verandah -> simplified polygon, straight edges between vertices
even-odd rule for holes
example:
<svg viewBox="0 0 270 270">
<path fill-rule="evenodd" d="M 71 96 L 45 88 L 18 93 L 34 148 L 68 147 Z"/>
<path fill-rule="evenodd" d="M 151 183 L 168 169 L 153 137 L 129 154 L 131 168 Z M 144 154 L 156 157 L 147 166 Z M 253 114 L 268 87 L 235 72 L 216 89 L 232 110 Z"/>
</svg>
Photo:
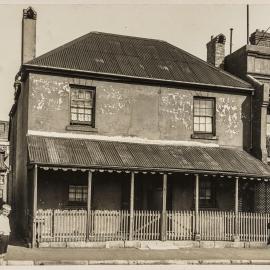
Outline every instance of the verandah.
<svg viewBox="0 0 270 270">
<path fill-rule="evenodd" d="M 146 210 L 138 210 L 134 209 L 134 182 L 136 181 L 134 172 L 127 172 L 130 176 L 130 197 L 129 210 L 93 210 L 91 205 L 92 187 L 92 171 L 88 171 L 88 186 L 87 209 L 46 209 L 48 210 L 37 209 L 37 166 L 35 166 L 34 181 L 33 242 L 33 246 L 36 242 L 95 241 L 126 240 L 218 240 L 225 240 L 230 241 L 236 239 L 243 241 L 259 241 L 264 242 L 267 238 L 267 225 L 270 220 L 270 215 L 266 214 L 239 212 L 238 205 L 238 198 L 239 176 L 233 178 L 235 184 L 234 211 L 200 211 L 199 206 L 199 184 L 200 178 L 199 174 L 193 174 L 195 182 L 194 196 L 195 200 L 194 210 L 179 211 L 167 210 L 167 182 L 168 174 L 162 172 L 162 208 L 160 211 Z"/>
</svg>

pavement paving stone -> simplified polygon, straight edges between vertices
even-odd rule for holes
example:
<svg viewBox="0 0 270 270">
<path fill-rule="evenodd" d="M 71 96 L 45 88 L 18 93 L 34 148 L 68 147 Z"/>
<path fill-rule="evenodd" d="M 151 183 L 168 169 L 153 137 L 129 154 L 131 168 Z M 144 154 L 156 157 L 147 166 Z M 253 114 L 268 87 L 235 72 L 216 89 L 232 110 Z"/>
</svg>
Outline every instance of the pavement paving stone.
<svg viewBox="0 0 270 270">
<path fill-rule="evenodd" d="M 185 248 L 162 250 L 149 249 L 143 250 L 136 248 L 50 248 L 35 248 L 33 249 L 20 246 L 9 245 L 8 253 L 5 259 L 5 264 L 11 265 L 36 264 L 50 265 L 59 264 L 135 264 L 219 264 L 265 264 L 270 265 L 270 250 L 266 248 Z"/>
</svg>

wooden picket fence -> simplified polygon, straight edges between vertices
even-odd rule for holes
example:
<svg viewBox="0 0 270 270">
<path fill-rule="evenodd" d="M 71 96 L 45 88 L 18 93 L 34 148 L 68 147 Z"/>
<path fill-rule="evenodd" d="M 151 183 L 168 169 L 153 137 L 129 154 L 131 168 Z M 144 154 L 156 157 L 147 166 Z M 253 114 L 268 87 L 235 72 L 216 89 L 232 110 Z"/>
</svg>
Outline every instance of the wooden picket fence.
<svg viewBox="0 0 270 270">
<path fill-rule="evenodd" d="M 87 241 L 105 241 L 126 240 L 130 239 L 129 233 L 130 231 L 130 213 L 126 210 L 92 210 L 87 217 L 87 211 L 83 209 L 79 210 L 65 210 L 55 209 L 41 210 L 37 211 L 34 228 L 37 242 L 64 242 Z M 241 241 L 247 241 L 266 242 L 268 237 L 268 232 L 267 225 L 270 221 L 270 214 L 250 213 L 246 213 L 240 212 L 238 216 L 238 227 L 235 229 L 235 213 L 228 211 L 199 211 L 198 229 L 202 240 L 219 241 L 232 241 L 237 230 Z M 167 230 L 166 234 L 167 240 L 193 240 L 194 238 L 196 224 L 194 211 L 167 211 L 166 216 L 166 226 Z M 160 240 L 161 236 L 161 212 L 157 211 L 143 211 L 136 210 L 134 212 L 133 233 L 131 238 L 134 240 Z"/>
<path fill-rule="evenodd" d="M 235 231 L 234 227 L 235 223 L 235 216 L 234 212 L 218 211 L 199 211 L 199 232 L 202 240 L 223 241 L 231 241 L 233 238 Z"/>
<path fill-rule="evenodd" d="M 195 229 L 195 211 L 167 211 L 167 239 L 170 240 L 192 240 L 194 235 Z"/>
<path fill-rule="evenodd" d="M 90 223 L 89 232 L 89 241 L 107 241 L 126 240 L 128 239 L 129 231 L 129 212 L 125 210 L 114 211 L 106 210 L 96 210 L 90 212 L 90 216 L 89 225 Z"/>
<path fill-rule="evenodd" d="M 239 236 L 241 241 L 250 241 L 263 242 L 267 242 L 267 238 L 269 237 L 269 232 L 270 232 L 267 228 L 267 224 L 270 223 L 270 214 L 258 213 L 248 213 L 240 212 L 239 215 Z"/>
<path fill-rule="evenodd" d="M 143 211 L 134 211 L 134 218 L 133 239 L 136 240 L 159 240 L 160 238 L 160 227 L 161 213 L 158 211 L 147 211 L 141 210 Z"/>
</svg>

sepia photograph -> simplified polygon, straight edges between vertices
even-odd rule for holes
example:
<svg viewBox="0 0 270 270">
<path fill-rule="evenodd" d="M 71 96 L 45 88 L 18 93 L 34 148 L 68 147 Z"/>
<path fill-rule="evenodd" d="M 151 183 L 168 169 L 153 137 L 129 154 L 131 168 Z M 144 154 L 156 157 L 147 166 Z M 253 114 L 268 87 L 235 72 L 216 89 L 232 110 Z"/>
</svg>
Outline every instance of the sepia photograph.
<svg viewBox="0 0 270 270">
<path fill-rule="evenodd" d="M 61 269 L 207 269 L 270 269 L 270 3 L 257 1 L 192 1 L 162 0 L 40 1 L 0 1 L 0 264 L 3 269 L 17 269 L 62 267 Z"/>
</svg>

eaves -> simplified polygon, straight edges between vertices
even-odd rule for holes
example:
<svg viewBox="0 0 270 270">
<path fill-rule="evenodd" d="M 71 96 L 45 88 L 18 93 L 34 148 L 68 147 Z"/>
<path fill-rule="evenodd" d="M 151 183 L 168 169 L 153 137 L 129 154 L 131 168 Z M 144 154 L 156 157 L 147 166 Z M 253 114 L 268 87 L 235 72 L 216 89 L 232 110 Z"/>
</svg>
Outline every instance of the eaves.
<svg viewBox="0 0 270 270">
<path fill-rule="evenodd" d="M 70 77 L 78 77 L 90 79 L 100 80 L 104 80 L 137 84 L 144 84 L 164 86 L 171 87 L 183 87 L 192 88 L 211 91 L 227 92 L 229 91 L 235 94 L 254 94 L 254 88 L 247 88 L 230 86 L 218 85 L 207 84 L 192 82 L 183 81 L 179 81 L 160 79 L 141 77 L 137 77 L 119 74 L 96 72 L 79 70 L 46 66 L 40 66 L 36 65 L 24 64 L 22 67 L 22 73 L 25 75 L 30 72 L 37 73 L 56 75 L 62 75 Z"/>
</svg>

